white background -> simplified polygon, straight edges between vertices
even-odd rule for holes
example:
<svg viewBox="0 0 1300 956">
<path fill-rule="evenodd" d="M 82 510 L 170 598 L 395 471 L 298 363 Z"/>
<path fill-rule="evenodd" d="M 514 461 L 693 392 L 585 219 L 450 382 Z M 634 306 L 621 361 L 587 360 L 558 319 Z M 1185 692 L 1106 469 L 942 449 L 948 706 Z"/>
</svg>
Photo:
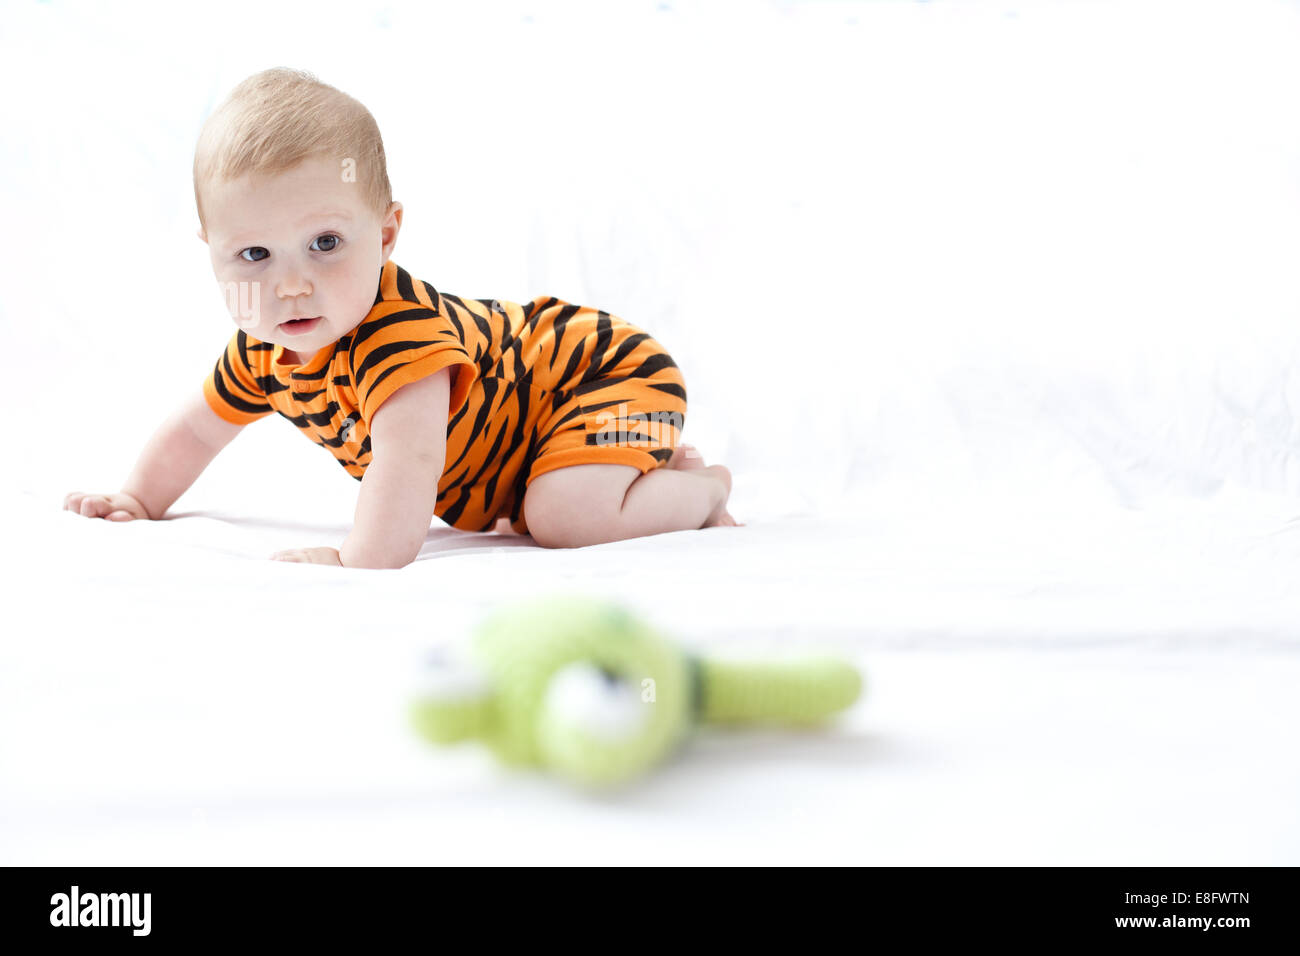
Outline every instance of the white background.
<svg viewBox="0 0 1300 956">
<path fill-rule="evenodd" d="M 208 372 L 231 328 L 196 230 L 189 162 L 201 121 L 238 80 L 272 64 L 303 67 L 367 103 L 381 126 L 406 223 L 393 258 L 442 290 L 522 301 L 546 293 L 607 309 L 649 329 L 679 358 L 689 389 L 686 439 L 739 474 L 736 512 L 830 507 L 844 496 L 919 493 L 1045 489 L 1132 505 L 1153 494 L 1210 495 L 1228 482 L 1291 497 L 1299 491 L 1297 385 L 1300 124 L 1293 121 L 1300 78 L 1300 11 L 1286 3 L 789 3 L 223 4 L 201 13 L 189 5 L 8 4 L 2 43 L 4 208 L 0 316 L 26 414 L 53 425 L 22 430 L 28 487 L 115 488 L 165 411 Z M 350 478 L 303 443 L 289 484 L 352 494 Z M 225 456 L 246 463 L 289 434 L 281 421 L 250 432 Z M 70 443 L 80 452 L 73 471 L 61 451 Z"/>
</svg>

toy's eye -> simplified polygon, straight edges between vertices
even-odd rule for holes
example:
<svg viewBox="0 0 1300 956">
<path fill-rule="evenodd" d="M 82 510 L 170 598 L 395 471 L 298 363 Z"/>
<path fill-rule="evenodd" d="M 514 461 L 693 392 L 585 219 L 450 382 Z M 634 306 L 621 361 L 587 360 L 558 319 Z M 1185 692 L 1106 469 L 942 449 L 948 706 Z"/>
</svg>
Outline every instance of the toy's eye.
<svg viewBox="0 0 1300 956">
<path fill-rule="evenodd" d="M 650 715 L 647 704 L 642 701 L 640 685 L 607 667 L 580 661 L 560 669 L 552 677 L 545 694 L 544 708 L 552 718 L 557 718 L 564 724 L 595 737 L 624 740 L 634 737 L 647 725 Z"/>
</svg>

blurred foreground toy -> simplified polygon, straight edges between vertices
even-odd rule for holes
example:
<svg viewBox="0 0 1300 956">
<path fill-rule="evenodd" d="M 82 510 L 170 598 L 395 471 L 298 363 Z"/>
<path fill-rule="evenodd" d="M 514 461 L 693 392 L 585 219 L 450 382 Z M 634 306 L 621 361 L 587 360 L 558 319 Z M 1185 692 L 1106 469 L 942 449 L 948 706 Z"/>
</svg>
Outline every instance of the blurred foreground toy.
<svg viewBox="0 0 1300 956">
<path fill-rule="evenodd" d="M 732 660 L 689 654 L 665 639 L 625 607 L 608 601 L 573 595 L 535 599 L 506 606 L 484 619 L 458 662 L 443 655 L 434 658 L 411 714 L 420 735 L 440 745 L 479 738 L 508 766 L 547 768 L 577 784 L 596 788 L 628 782 L 666 757 L 697 724 L 756 722 L 803 726 L 819 724 L 856 701 L 863 683 L 857 669 L 842 659 L 824 655 L 794 660 Z"/>
</svg>

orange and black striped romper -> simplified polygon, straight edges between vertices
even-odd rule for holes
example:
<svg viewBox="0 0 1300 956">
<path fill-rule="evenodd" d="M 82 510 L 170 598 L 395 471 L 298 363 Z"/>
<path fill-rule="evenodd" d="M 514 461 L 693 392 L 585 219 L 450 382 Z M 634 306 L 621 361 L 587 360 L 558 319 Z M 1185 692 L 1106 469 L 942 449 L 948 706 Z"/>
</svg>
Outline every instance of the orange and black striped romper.
<svg viewBox="0 0 1300 956">
<path fill-rule="evenodd" d="M 685 382 L 670 354 L 642 329 L 606 312 L 543 296 L 521 304 L 500 300 L 466 299 L 439 292 L 389 260 L 382 268 L 373 307 L 357 327 L 300 366 L 284 356 L 285 347 L 254 339 L 241 329 L 235 333 L 202 385 L 213 412 L 234 424 L 246 424 L 278 411 L 361 481 L 371 457 L 369 424 L 376 410 L 398 387 L 453 367 L 444 472 L 439 480 L 435 515 L 462 530 L 490 531 L 499 517 L 508 516 L 513 530 L 527 533 L 522 513 L 524 491 L 535 476 L 565 466 L 594 463 L 629 464 L 644 473 L 665 463 L 679 443 L 686 410 Z"/>
</svg>

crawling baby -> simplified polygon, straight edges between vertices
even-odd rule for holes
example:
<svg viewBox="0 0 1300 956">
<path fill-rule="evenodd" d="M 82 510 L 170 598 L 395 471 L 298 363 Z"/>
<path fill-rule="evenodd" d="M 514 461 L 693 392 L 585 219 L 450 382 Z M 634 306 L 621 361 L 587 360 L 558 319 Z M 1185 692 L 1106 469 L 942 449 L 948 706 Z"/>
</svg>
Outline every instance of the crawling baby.
<svg viewBox="0 0 1300 956">
<path fill-rule="evenodd" d="M 64 507 L 81 515 L 112 520 L 159 519 L 245 425 L 278 411 L 361 483 L 352 531 L 338 546 L 278 551 L 272 559 L 369 568 L 397 568 L 415 560 L 434 515 L 460 530 L 528 534 L 545 547 L 576 547 L 666 532 L 737 524 L 726 509 L 732 479 L 725 465 L 706 465 L 696 450 L 679 442 L 686 411 L 685 381 L 667 350 L 643 330 L 606 312 L 544 295 L 524 303 L 464 298 L 438 290 L 391 260 L 404 209 L 392 200 L 380 130 L 363 104 L 301 71 L 274 68 L 248 78 L 207 118 L 194 158 L 194 186 L 202 239 L 237 329 L 196 393 L 154 433 L 119 493 L 66 495 Z"/>
</svg>

